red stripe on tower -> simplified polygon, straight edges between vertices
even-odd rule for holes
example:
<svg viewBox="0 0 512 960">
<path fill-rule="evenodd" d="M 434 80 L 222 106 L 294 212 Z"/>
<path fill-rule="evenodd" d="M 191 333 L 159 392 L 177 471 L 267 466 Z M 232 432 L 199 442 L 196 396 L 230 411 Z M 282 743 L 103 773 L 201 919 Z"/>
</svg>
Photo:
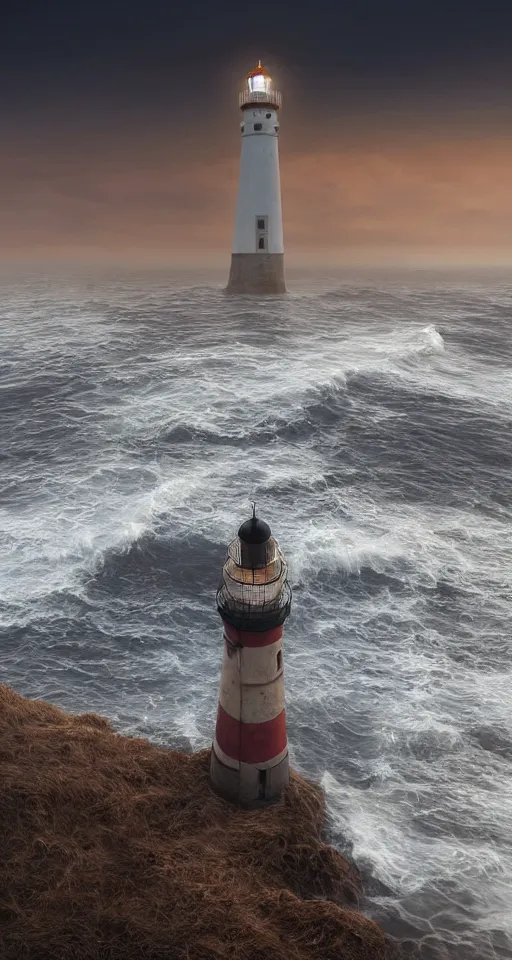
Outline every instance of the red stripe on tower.
<svg viewBox="0 0 512 960">
<path fill-rule="evenodd" d="M 284 708 L 274 719 L 257 723 L 242 722 L 233 718 L 219 704 L 216 731 L 216 741 L 224 755 L 235 761 L 242 761 L 248 763 L 265 763 L 276 756 L 280 756 L 287 745 L 285 714 Z"/>
<path fill-rule="evenodd" d="M 217 594 L 218 609 L 224 623 L 224 650 L 216 730 L 211 756 L 211 781 L 215 790 L 228 799 L 246 805 L 258 805 L 278 799 L 289 780 L 288 755 L 285 716 L 282 644 L 283 624 L 290 611 L 291 591 L 286 578 L 287 564 L 268 526 L 253 513 L 253 517 L 241 526 L 236 537 L 229 546 L 221 584 Z"/>
</svg>

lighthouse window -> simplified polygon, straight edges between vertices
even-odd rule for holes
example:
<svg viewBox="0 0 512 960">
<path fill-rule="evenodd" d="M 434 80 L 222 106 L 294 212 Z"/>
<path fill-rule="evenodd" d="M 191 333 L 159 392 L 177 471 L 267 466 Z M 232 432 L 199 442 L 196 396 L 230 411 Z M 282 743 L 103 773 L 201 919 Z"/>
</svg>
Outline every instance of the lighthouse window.
<svg viewBox="0 0 512 960">
<path fill-rule="evenodd" d="M 266 251 L 268 248 L 268 216 L 256 216 L 255 220 L 256 232 L 256 236 L 255 240 L 256 244 L 256 249 L 259 251 Z"/>
<path fill-rule="evenodd" d="M 254 131 L 261 131 L 262 129 L 262 124 L 260 123 L 255 123 L 254 126 Z"/>
<path fill-rule="evenodd" d="M 245 127 L 245 126 L 243 123 L 241 126 L 241 133 L 244 133 Z"/>
<path fill-rule="evenodd" d="M 282 651 L 277 652 L 277 669 L 279 672 L 282 668 Z"/>
<path fill-rule="evenodd" d="M 266 113 L 266 119 L 271 119 L 271 113 Z"/>
</svg>

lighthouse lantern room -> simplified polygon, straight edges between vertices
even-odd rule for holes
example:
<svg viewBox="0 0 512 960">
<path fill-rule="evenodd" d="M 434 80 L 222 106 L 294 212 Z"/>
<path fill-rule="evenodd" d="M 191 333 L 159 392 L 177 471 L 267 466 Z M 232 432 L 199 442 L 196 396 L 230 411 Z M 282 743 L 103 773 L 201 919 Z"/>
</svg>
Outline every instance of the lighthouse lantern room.
<svg viewBox="0 0 512 960">
<path fill-rule="evenodd" d="M 282 101 L 281 93 L 275 89 L 270 75 L 260 60 L 257 66 L 247 74 L 239 98 L 239 105 L 242 111 L 241 132 L 242 141 L 238 192 L 233 249 L 227 292 L 238 294 L 277 294 L 286 292 L 284 273 L 284 252 L 278 147 L 279 126 L 278 115 Z"/>
</svg>

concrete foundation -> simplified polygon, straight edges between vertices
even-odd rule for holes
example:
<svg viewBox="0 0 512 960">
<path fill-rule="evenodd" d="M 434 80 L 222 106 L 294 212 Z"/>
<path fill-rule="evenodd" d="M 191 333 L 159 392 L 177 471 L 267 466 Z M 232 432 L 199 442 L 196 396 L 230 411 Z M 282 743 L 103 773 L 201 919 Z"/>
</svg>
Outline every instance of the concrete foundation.
<svg viewBox="0 0 512 960">
<path fill-rule="evenodd" d="M 211 753 L 210 778 L 212 786 L 216 793 L 231 802 L 247 807 L 261 807 L 280 799 L 283 789 L 289 782 L 289 761 L 288 754 L 273 767 L 264 766 L 260 771 L 256 765 L 240 763 L 238 770 L 227 766 L 217 757 L 214 747 Z"/>
<path fill-rule="evenodd" d="M 255 295 L 268 294 L 273 295 L 286 293 L 284 270 L 284 254 L 256 253 L 233 253 L 228 283 L 225 292 L 229 294 L 244 294 Z"/>
</svg>

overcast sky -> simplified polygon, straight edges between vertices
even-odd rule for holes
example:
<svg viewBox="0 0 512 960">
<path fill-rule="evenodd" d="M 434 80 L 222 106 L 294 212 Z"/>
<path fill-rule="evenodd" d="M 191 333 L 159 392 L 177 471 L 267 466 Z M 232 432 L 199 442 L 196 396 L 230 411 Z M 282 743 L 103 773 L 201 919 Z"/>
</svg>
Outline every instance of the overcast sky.
<svg viewBox="0 0 512 960">
<path fill-rule="evenodd" d="M 509 65 L 512 30 L 512 4 L 497 3 L 348 0 L 341 4 L 261 4 L 220 3 L 124 2 L 92 0 L 82 3 L 30 1 L 11 5 L 0 36 L 0 100 L 3 122 L 0 162 L 0 247 L 5 257 L 98 257 L 218 261 L 230 253 L 240 144 L 237 89 L 243 75 L 261 56 L 283 93 L 280 147 L 286 251 L 290 258 L 318 260 L 327 257 L 336 262 L 418 259 L 496 262 L 512 260 L 512 72 Z"/>
</svg>

